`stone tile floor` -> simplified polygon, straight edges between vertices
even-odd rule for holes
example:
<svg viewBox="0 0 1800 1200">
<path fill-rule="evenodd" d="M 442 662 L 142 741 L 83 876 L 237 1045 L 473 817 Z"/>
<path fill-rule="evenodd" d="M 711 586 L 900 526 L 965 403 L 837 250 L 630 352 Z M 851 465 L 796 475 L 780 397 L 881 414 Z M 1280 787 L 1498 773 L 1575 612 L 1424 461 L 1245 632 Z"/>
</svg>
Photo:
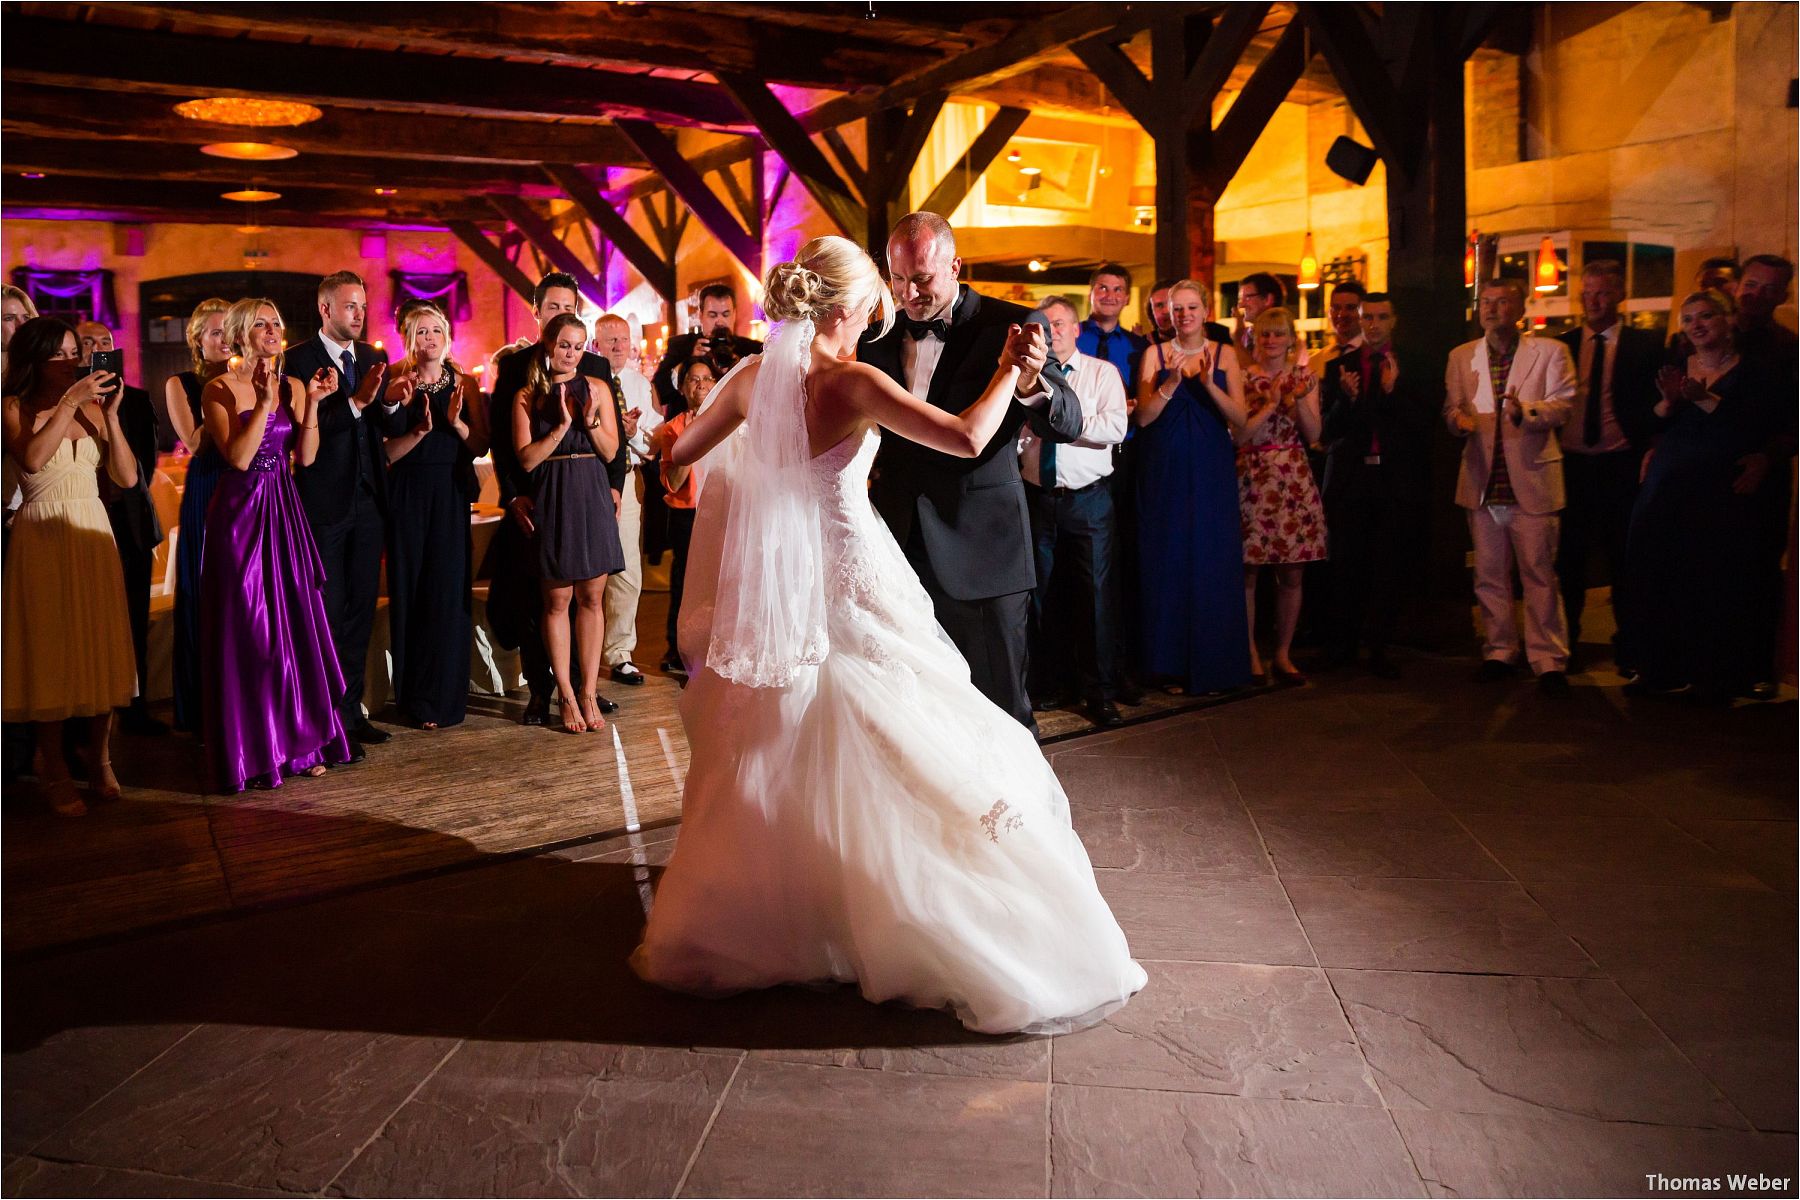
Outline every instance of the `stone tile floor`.
<svg viewBox="0 0 1800 1200">
<path fill-rule="evenodd" d="M 866 1005 L 851 993 L 788 989 L 711 1003 L 642 986 L 624 966 L 673 828 L 378 890 L 6 963 L 2 1190 L 8 1195 L 1056 1195 L 1671 1195 L 1645 1178 L 1773 1177 L 1791 1195 L 1796 1171 L 1796 720 L 1793 703 L 1711 712 L 1630 698 L 1585 678 L 1570 701 L 1544 701 L 1527 684 L 1475 687 L 1463 663 L 1415 658 L 1401 684 L 1351 676 L 1049 748 L 1103 885 L 1150 976 L 1148 989 L 1104 1026 L 1054 1039 L 978 1039 L 941 1014 Z"/>
</svg>

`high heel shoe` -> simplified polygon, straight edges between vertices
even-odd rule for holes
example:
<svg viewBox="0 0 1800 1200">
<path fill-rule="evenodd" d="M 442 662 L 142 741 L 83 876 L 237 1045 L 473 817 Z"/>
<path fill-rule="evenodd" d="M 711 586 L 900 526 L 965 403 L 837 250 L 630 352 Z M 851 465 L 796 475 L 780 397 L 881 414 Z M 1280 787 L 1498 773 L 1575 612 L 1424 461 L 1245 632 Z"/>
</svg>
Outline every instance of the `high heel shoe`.
<svg viewBox="0 0 1800 1200">
<path fill-rule="evenodd" d="M 59 779 L 41 779 L 53 812 L 62 817 L 79 817 L 87 815 L 88 807 L 78 794 L 72 777 L 65 776 Z"/>
<path fill-rule="evenodd" d="M 1273 679 L 1278 687 L 1297 687 L 1305 685 L 1308 681 L 1307 676 L 1299 670 L 1294 668 L 1286 668 L 1276 665 L 1273 669 Z"/>
<path fill-rule="evenodd" d="M 111 763 L 109 755 L 95 763 L 87 760 L 84 754 L 89 789 L 96 800 L 104 802 L 116 802 L 122 800 L 122 790 Z"/>
<path fill-rule="evenodd" d="M 581 711 L 587 730 L 592 731 L 603 728 L 606 724 L 601 707 L 596 694 L 587 694 L 580 697 Z"/>
</svg>

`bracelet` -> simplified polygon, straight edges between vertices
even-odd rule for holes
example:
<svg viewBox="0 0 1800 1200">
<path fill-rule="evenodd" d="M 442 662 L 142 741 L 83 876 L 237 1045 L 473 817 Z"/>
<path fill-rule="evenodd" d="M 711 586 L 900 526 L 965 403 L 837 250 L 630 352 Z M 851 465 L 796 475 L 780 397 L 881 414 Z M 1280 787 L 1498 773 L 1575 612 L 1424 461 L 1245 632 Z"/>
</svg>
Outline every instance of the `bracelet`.
<svg viewBox="0 0 1800 1200">
<path fill-rule="evenodd" d="M 316 421 L 312 423 L 301 423 L 301 427 L 307 429 L 316 429 L 319 427 Z"/>
</svg>

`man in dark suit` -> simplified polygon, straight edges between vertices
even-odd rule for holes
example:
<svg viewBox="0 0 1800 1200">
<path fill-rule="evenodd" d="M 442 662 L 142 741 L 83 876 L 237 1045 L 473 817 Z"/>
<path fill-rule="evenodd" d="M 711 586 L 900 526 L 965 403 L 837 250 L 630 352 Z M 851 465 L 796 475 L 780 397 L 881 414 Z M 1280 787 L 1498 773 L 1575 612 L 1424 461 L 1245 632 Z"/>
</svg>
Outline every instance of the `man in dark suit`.
<svg viewBox="0 0 1800 1200">
<path fill-rule="evenodd" d="M 1330 358 L 1323 370 L 1323 442 L 1327 448 L 1323 493 L 1332 565 L 1326 666 L 1352 663 L 1365 640 L 1370 652 L 1370 670 L 1380 678 L 1399 678 L 1399 670 L 1386 655 L 1406 584 L 1418 554 L 1428 492 L 1430 435 L 1436 405 L 1416 377 L 1402 371 L 1392 343 L 1395 315 L 1388 295 L 1374 291 L 1361 297 L 1361 339 Z"/>
<path fill-rule="evenodd" d="M 138 676 L 138 693 L 121 715 L 120 726 L 125 732 L 154 736 L 168 733 L 168 725 L 151 715 L 146 706 L 147 674 L 147 642 L 154 553 L 165 537 L 148 489 L 157 469 L 157 418 L 148 393 L 144 389 L 126 385 L 120 407 L 120 422 L 138 465 L 138 483 L 126 490 L 113 485 L 103 470 L 101 487 L 122 565 Z M 90 363 L 94 352 L 115 350 L 115 336 L 103 323 L 88 321 L 77 328 L 83 365 Z"/>
<path fill-rule="evenodd" d="M 581 299 L 576 281 L 567 273 L 551 272 L 540 280 L 533 292 L 533 307 L 541 339 L 506 347 L 496 354 L 490 405 L 491 452 L 501 505 L 508 513 L 494 539 L 488 607 L 489 621 L 503 646 L 518 648 L 529 694 L 521 724 L 544 725 L 555 682 L 540 632 L 542 604 L 531 538 L 535 537 L 531 477 L 519 464 L 513 438 L 513 402 L 526 385 L 532 356 L 544 356 L 540 332 L 553 318 L 564 313 L 580 313 Z M 584 353 L 577 373 L 613 385 L 613 375 L 607 359 L 590 351 Z M 607 467 L 616 504 L 628 471 L 628 450 L 622 438 L 620 452 Z M 598 708 L 608 714 L 617 710 L 617 703 L 598 695 Z M 571 657 L 576 654 L 571 630 Z"/>
<path fill-rule="evenodd" d="M 975 459 L 952 458 L 890 433 L 883 437 L 871 497 L 932 597 L 937 618 L 970 665 L 972 680 L 982 693 L 1029 728 L 1036 729 L 1026 686 L 1027 630 L 1031 595 L 1036 583 L 1030 524 L 1017 449 L 1019 429 L 1028 422 L 1038 437 L 1064 444 L 1081 435 L 1081 403 L 1060 368 L 1049 360 L 1047 326 L 1041 313 L 981 295 L 957 282 L 961 266 L 950 225 L 935 213 L 912 213 L 898 223 L 886 247 L 891 285 L 903 312 L 890 333 L 863 343 L 858 356 L 928 403 L 958 413 L 974 402 L 991 377 L 1012 325 L 1037 325 L 1013 405 L 996 435 Z"/>
<path fill-rule="evenodd" d="M 683 407 L 686 402 L 680 391 L 676 376 L 695 357 L 707 359 L 721 378 L 739 359 L 762 352 L 762 342 L 735 334 L 737 316 L 735 292 L 726 284 L 712 284 L 702 288 L 699 298 L 700 310 L 698 328 L 670 339 L 652 380 L 657 398 L 666 411 Z"/>
<path fill-rule="evenodd" d="M 1636 499 L 1641 464 L 1655 430 L 1656 372 L 1662 360 L 1662 342 L 1656 332 L 1625 327 L 1618 314 L 1625 290 L 1624 268 L 1615 259 L 1587 262 L 1580 277 L 1584 324 L 1559 336 L 1576 364 L 1577 394 L 1571 417 L 1561 430 L 1566 501 L 1562 514 L 1557 564 L 1572 654 L 1579 654 L 1581 623 L 1590 578 L 1589 563 L 1595 552 L 1604 554 L 1614 590 L 1615 613 L 1622 608 L 1618 592 L 1631 513 Z"/>
<path fill-rule="evenodd" d="M 317 292 L 321 329 L 318 335 L 285 351 L 284 374 L 306 386 L 321 370 L 335 371 L 337 389 L 321 401 L 318 411 L 320 445 L 313 464 L 296 469 L 295 482 L 326 571 L 325 600 L 328 621 L 346 687 L 338 708 L 351 744 L 352 762 L 362 760 L 364 745 L 385 743 L 390 735 L 369 722 L 362 709 L 367 648 L 379 599 L 380 568 L 385 544 L 386 464 L 381 427 L 381 406 L 368 410 L 384 387 L 387 355 L 361 340 L 368 305 L 362 279 L 344 270 L 322 279 Z"/>
</svg>

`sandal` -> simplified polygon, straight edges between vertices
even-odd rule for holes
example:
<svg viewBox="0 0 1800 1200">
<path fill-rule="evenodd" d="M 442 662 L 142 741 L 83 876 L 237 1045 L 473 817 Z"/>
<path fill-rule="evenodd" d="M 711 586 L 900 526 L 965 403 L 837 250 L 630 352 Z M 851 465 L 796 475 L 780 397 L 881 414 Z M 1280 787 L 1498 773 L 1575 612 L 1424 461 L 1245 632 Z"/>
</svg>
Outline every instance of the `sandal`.
<svg viewBox="0 0 1800 1200">
<path fill-rule="evenodd" d="M 606 723 L 598 701 L 597 694 L 588 694 L 580 697 L 581 711 L 588 730 L 593 731 L 604 727 Z"/>
<path fill-rule="evenodd" d="M 122 800 L 122 790 L 112 767 L 109 756 L 94 764 L 89 764 L 87 770 L 89 788 L 95 799 L 104 802 L 116 802 Z"/>
<path fill-rule="evenodd" d="M 66 776 L 60 779 L 50 780 L 41 780 L 47 792 L 51 809 L 57 815 L 65 817 L 80 817 L 88 814 L 88 807 L 78 794 L 72 777 Z"/>
<path fill-rule="evenodd" d="M 587 732 L 588 728 L 579 703 L 572 694 L 559 694 L 558 708 L 564 730 L 569 733 L 576 734 Z"/>
</svg>

